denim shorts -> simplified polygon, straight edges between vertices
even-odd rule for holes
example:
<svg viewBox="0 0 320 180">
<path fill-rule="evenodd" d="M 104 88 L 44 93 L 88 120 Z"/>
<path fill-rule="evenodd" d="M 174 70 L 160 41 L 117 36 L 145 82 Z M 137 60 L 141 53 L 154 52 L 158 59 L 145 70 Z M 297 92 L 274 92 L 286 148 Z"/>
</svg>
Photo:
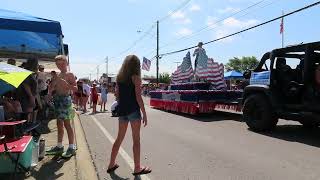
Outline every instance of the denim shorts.
<svg viewBox="0 0 320 180">
<path fill-rule="evenodd" d="M 129 114 L 125 116 L 120 116 L 119 119 L 121 121 L 125 121 L 129 122 L 132 121 L 141 120 L 142 118 L 140 111 L 136 111 L 134 112 Z"/>
</svg>

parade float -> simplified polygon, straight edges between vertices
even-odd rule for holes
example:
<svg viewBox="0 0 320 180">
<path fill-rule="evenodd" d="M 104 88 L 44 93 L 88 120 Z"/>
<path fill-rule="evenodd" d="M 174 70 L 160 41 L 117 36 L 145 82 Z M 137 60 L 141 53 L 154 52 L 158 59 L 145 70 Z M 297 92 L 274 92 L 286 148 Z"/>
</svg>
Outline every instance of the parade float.
<svg viewBox="0 0 320 180">
<path fill-rule="evenodd" d="M 211 113 L 215 111 L 237 112 L 241 112 L 240 100 L 242 96 L 242 90 L 228 90 L 224 78 L 224 65 L 214 61 L 212 58 L 208 58 L 205 51 L 200 42 L 194 53 L 195 59 L 194 71 L 192 67 L 190 52 L 184 57 L 182 63 L 172 75 L 171 78 L 171 83 L 167 90 L 158 90 L 150 92 L 150 104 L 153 108 L 170 111 L 189 114 L 207 113 Z"/>
</svg>

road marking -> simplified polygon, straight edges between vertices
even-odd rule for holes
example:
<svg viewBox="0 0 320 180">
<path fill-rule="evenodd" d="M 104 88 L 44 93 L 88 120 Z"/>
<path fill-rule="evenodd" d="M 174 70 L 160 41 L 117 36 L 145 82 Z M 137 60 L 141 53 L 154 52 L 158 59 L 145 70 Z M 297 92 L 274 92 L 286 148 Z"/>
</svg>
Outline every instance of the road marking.
<svg viewBox="0 0 320 180">
<path fill-rule="evenodd" d="M 115 143 L 115 139 L 112 136 L 104 127 L 96 118 L 95 116 L 91 115 L 90 116 L 93 120 L 103 133 L 113 145 L 114 141 Z M 127 163 L 130 167 L 133 172 L 134 169 L 134 162 L 133 160 L 125 150 L 121 147 L 120 146 L 119 153 L 122 157 Z M 141 180 L 150 180 L 150 178 L 146 175 L 142 175 L 141 178 Z"/>
</svg>

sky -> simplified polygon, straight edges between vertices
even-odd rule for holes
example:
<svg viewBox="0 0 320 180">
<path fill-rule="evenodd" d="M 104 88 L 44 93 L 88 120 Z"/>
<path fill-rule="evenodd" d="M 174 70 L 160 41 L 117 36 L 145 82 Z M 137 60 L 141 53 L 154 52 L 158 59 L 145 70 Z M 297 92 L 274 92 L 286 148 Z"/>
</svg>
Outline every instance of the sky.
<svg viewBox="0 0 320 180">
<path fill-rule="evenodd" d="M 99 69 L 99 75 L 106 72 L 105 60 L 108 56 L 108 73 L 112 75 L 117 73 L 125 56 L 129 54 L 136 54 L 142 61 L 142 57 L 153 58 L 156 54 L 156 21 L 160 19 L 159 28 L 159 36 L 160 54 L 197 45 L 199 41 L 206 42 L 227 35 L 276 17 L 282 14 L 282 11 L 286 13 L 315 2 L 315 0 L 207 0 L 192 0 L 177 11 L 173 11 L 181 6 L 186 0 L 119 0 L 115 1 L 107 0 L 76 1 L 72 0 L 65 1 L 61 0 L 49 1 L 30 0 L 26 1 L 16 0 L 1 0 L 1 8 L 5 9 L 27 13 L 34 16 L 55 20 L 61 23 L 64 36 L 64 42 L 69 44 L 71 70 L 79 77 L 89 77 L 93 79 L 97 77 L 97 69 Z M 204 46 L 208 56 L 213 58 L 216 62 L 227 63 L 230 58 L 245 56 L 255 56 L 259 59 L 265 52 L 281 47 L 280 20 L 227 39 Z M 301 12 L 284 19 L 284 45 L 289 45 L 309 42 L 320 41 L 320 5 Z M 177 66 L 177 62 L 181 62 L 187 51 L 162 57 L 159 62 L 159 72 L 173 73 Z M 143 75 L 156 75 L 156 61 L 153 59 L 150 72 L 142 71 Z M 257 4 L 251 8 L 235 15 L 235 13 L 248 7 Z"/>
</svg>

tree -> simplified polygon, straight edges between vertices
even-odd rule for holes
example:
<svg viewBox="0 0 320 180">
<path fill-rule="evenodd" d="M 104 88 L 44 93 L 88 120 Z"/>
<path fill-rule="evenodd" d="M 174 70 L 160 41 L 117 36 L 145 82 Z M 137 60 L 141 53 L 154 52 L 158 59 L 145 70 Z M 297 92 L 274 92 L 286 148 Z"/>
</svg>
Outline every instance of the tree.
<svg viewBox="0 0 320 180">
<path fill-rule="evenodd" d="M 243 72 L 249 69 L 254 69 L 259 63 L 259 62 L 255 56 L 244 56 L 241 58 L 235 57 L 231 59 L 228 60 L 230 61 L 226 64 L 225 69 L 228 71 L 235 70 L 241 72 Z"/>
<path fill-rule="evenodd" d="M 169 84 L 170 82 L 170 77 L 169 73 L 161 73 L 159 77 L 159 83 L 164 83 Z"/>
</svg>

